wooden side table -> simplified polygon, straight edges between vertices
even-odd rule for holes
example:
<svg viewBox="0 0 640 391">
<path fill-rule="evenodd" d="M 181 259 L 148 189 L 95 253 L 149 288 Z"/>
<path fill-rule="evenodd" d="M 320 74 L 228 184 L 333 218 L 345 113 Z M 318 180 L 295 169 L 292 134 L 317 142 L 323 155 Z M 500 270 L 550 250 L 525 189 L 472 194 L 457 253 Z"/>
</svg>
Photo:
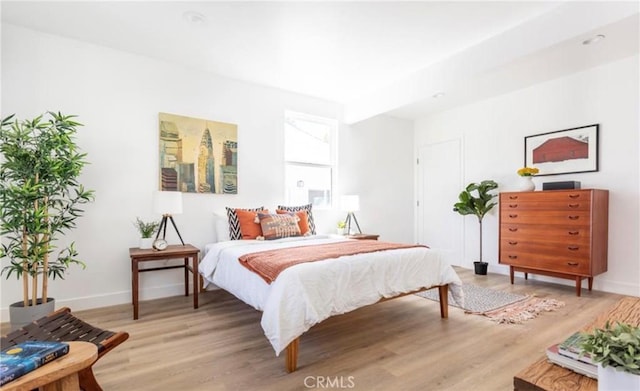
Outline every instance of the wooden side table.
<svg viewBox="0 0 640 391">
<path fill-rule="evenodd" d="M 346 238 L 360 240 L 378 240 L 378 239 L 380 235 L 374 234 L 361 234 L 363 233 L 359 234 L 345 235 Z"/>
<path fill-rule="evenodd" d="M 193 278 L 193 297 L 194 309 L 198 309 L 198 294 L 199 290 L 198 265 L 198 259 L 199 249 L 189 244 L 184 245 L 169 245 L 167 249 L 160 251 L 153 249 L 130 248 L 129 251 L 131 260 L 132 274 L 132 293 L 133 315 L 134 320 L 138 319 L 138 293 L 139 288 L 138 283 L 139 277 L 139 273 L 153 271 L 180 268 L 184 268 L 185 296 L 189 296 L 189 271 L 191 271 Z M 184 258 L 184 264 L 178 265 L 139 269 L 139 263 L 150 261 L 156 261 L 166 259 L 176 259 L 178 258 Z M 189 257 L 193 261 L 189 266 Z"/>
<path fill-rule="evenodd" d="M 58 390 L 71 391 L 76 391 L 80 390 L 78 372 L 92 365 L 97 359 L 98 355 L 96 345 L 89 342 L 72 341 L 74 342 L 68 342 L 70 348 L 67 354 L 46 364 L 23 376 L 6 384 L 0 388 L 1 391 L 18 391 L 38 389 L 45 391 L 54 391 Z"/>
<path fill-rule="evenodd" d="M 540 359 L 514 376 L 514 391 L 554 391 L 558 390 L 567 391 L 597 391 L 597 380 L 582 375 L 549 362 L 545 357 Z M 595 328 L 602 328 L 607 321 L 615 322 L 616 321 L 624 322 L 633 325 L 640 325 L 640 298 L 634 297 L 625 297 L 618 302 L 611 310 L 600 315 L 591 323 L 581 329 L 584 332 L 590 332 Z"/>
</svg>

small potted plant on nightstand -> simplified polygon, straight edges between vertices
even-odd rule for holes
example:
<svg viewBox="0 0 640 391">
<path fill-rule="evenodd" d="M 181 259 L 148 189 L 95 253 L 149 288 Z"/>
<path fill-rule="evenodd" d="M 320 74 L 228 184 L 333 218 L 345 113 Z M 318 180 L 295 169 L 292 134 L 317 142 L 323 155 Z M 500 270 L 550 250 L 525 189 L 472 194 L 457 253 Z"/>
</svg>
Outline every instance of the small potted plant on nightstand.
<svg viewBox="0 0 640 391">
<path fill-rule="evenodd" d="M 589 355 L 593 361 L 598 364 L 598 391 L 610 390 L 623 391 L 629 390 L 634 391 L 640 390 L 640 327 L 618 322 L 613 328 L 608 321 L 603 329 L 595 329 L 591 334 L 583 334 L 581 346 L 584 353 Z"/>
<path fill-rule="evenodd" d="M 147 222 L 142 221 L 139 217 L 136 217 L 136 222 L 135 220 L 134 225 L 138 230 L 141 236 L 140 240 L 139 249 L 151 249 L 154 241 L 153 235 L 159 227 L 160 222 L 157 221 Z"/>
<path fill-rule="evenodd" d="M 344 230 L 345 230 L 346 225 L 345 221 L 342 220 L 337 223 L 337 234 L 339 235 L 343 235 L 345 234 Z"/>
</svg>

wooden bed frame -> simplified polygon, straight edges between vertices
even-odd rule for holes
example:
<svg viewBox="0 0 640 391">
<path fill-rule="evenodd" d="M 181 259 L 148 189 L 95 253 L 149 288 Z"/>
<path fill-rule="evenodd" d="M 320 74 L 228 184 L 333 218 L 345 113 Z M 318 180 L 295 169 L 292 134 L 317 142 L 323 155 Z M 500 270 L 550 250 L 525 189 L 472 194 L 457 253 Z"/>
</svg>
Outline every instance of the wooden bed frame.
<svg viewBox="0 0 640 391">
<path fill-rule="evenodd" d="M 432 289 L 438 288 L 439 292 L 440 314 L 443 319 L 448 317 L 448 285 L 441 285 L 439 286 L 434 286 L 429 288 L 425 288 L 401 294 L 400 295 L 388 298 L 384 298 L 373 304 L 375 304 L 389 300 L 409 295 Z M 299 337 L 290 342 L 286 349 L 285 362 L 286 369 L 288 373 L 294 372 L 297 368 L 297 363 L 299 347 Z"/>
</svg>

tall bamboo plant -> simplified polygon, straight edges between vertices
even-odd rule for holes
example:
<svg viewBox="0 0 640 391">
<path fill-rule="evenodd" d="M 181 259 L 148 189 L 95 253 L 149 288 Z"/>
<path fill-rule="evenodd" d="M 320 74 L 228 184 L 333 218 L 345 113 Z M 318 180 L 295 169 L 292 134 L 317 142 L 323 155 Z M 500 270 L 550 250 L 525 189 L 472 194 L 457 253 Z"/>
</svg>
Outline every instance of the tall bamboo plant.
<svg viewBox="0 0 640 391">
<path fill-rule="evenodd" d="M 483 262 L 482 257 L 482 221 L 484 217 L 497 203 L 491 201 L 497 195 L 489 192 L 499 187 L 494 180 L 484 180 L 479 184 L 471 183 L 460 193 L 458 202 L 454 204 L 453 211 L 457 212 L 462 215 L 475 215 L 479 221 L 480 244 L 479 262 Z"/>
<path fill-rule="evenodd" d="M 2 119 L 0 133 L 0 232 L 3 238 L 0 250 L 0 258 L 9 258 L 10 264 L 2 268 L 0 274 L 6 274 L 7 280 L 13 274 L 23 282 L 23 303 L 25 307 L 48 301 L 48 281 L 50 277 L 64 279 L 64 273 L 72 263 L 84 268 L 85 264 L 79 258 L 73 243 L 59 250 L 55 244 L 59 237 L 76 226 L 75 220 L 83 214 L 82 205 L 94 200 L 94 191 L 85 189 L 77 180 L 86 164 L 86 153 L 81 153 L 75 141 L 76 129 L 82 125 L 73 119 L 77 116 L 48 112 L 31 120 L 18 120 L 12 115 Z"/>
</svg>

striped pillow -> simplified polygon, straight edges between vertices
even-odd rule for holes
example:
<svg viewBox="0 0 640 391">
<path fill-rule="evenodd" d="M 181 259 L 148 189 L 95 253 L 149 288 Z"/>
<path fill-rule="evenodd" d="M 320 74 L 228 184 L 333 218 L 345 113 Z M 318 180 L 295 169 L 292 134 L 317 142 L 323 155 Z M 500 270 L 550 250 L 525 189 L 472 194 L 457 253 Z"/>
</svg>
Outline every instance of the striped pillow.
<svg viewBox="0 0 640 391">
<path fill-rule="evenodd" d="M 238 240 L 242 239 L 242 235 L 239 220 L 236 211 L 237 208 L 232 208 L 226 207 L 227 217 L 228 215 L 229 229 L 229 240 Z M 260 207 L 256 208 L 251 208 L 247 209 L 245 208 L 241 209 L 241 210 L 258 212 L 256 211 L 263 211 L 265 207 Z"/>
<path fill-rule="evenodd" d="M 307 216 L 308 224 L 311 235 L 316 235 L 316 228 L 312 212 L 312 204 L 305 204 L 307 205 L 295 206 L 284 206 L 280 205 L 276 208 L 287 211 L 292 212 L 307 211 Z"/>
</svg>

